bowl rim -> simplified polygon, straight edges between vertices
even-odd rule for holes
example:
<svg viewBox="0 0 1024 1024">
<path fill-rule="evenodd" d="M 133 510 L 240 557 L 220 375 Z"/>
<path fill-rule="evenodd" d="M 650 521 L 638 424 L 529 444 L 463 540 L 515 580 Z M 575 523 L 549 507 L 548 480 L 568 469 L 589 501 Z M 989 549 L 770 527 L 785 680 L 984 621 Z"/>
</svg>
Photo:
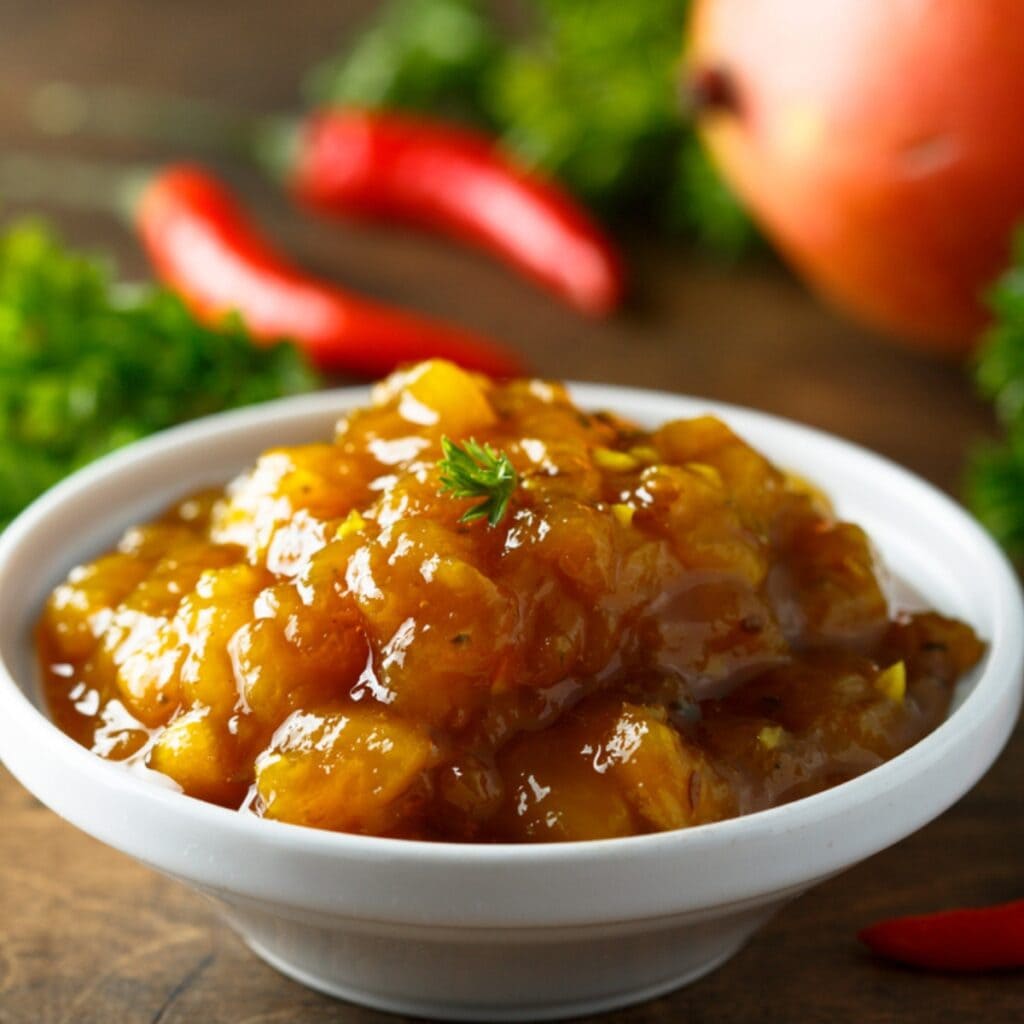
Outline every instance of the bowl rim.
<svg viewBox="0 0 1024 1024">
<path fill-rule="evenodd" d="M 169 791 L 89 752 L 63 733 L 18 685 L 4 652 L 0 650 L 0 714 L 8 716 L 11 728 L 29 730 L 39 747 L 58 756 L 63 764 L 101 786 L 146 797 L 175 818 L 192 826 L 229 832 L 243 842 L 304 851 L 310 854 L 422 865 L 506 864 L 511 861 L 539 868 L 613 857 L 648 857 L 681 850 L 693 852 L 805 828 L 854 806 L 883 798 L 894 784 L 922 773 L 951 753 L 965 735 L 978 728 L 998 696 L 1006 703 L 1019 686 L 1024 657 L 1024 636 L 1010 624 L 1024 622 L 1024 605 L 1018 580 L 1002 552 L 965 510 L 938 489 L 887 458 L 821 430 L 765 412 L 700 397 L 613 385 L 567 382 L 574 399 L 587 407 L 649 404 L 666 408 L 677 407 L 676 416 L 695 415 L 698 407 L 714 415 L 744 420 L 739 432 L 748 434 L 761 423 L 790 432 L 888 475 L 893 485 L 930 502 L 952 520 L 992 577 L 998 612 L 983 665 L 971 694 L 937 729 L 900 755 L 854 779 L 823 792 L 759 812 L 692 828 L 626 837 L 553 843 L 453 843 L 378 837 L 334 832 L 258 818 Z M 171 428 L 121 449 L 74 473 L 27 507 L 0 537 L 0 578 L 14 555 L 47 516 L 137 460 L 157 458 L 181 447 L 201 445 L 212 435 L 239 431 L 282 413 L 301 418 L 343 412 L 366 399 L 367 387 L 330 389 L 220 413 Z M 1011 721 L 996 749 L 985 754 L 983 768 L 964 778 L 957 794 L 943 804 L 948 807 L 985 772 L 1000 751 L 1013 725 Z M 905 836 L 935 815 L 906 829 Z"/>
</svg>

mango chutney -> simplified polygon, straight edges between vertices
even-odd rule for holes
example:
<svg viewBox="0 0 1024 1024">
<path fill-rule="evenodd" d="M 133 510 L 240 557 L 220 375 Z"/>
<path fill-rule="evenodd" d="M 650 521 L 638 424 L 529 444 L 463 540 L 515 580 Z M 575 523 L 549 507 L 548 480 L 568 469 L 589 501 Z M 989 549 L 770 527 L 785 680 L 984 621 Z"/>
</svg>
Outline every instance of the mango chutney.
<svg viewBox="0 0 1024 1024">
<path fill-rule="evenodd" d="M 76 569 L 51 594 L 37 628 L 42 680 L 53 718 L 71 737 L 106 759 L 138 763 L 171 779 L 190 796 L 267 818 L 337 831 L 447 841 L 524 842 L 606 838 L 683 828 L 752 812 L 824 790 L 882 764 L 922 738 L 945 718 L 956 680 L 981 658 L 982 646 L 968 626 L 931 612 L 891 614 L 868 536 L 838 519 L 816 489 L 780 470 L 714 417 L 678 420 L 648 432 L 610 413 L 582 411 L 559 384 L 537 381 L 489 382 L 439 361 L 399 372 L 375 388 L 372 405 L 344 416 L 330 441 L 267 451 L 225 489 L 188 496 L 155 521 L 129 529 L 115 549 Z M 443 487 L 442 438 L 486 445 L 515 468 L 508 500 L 491 519 L 463 520 L 475 501 Z"/>
</svg>

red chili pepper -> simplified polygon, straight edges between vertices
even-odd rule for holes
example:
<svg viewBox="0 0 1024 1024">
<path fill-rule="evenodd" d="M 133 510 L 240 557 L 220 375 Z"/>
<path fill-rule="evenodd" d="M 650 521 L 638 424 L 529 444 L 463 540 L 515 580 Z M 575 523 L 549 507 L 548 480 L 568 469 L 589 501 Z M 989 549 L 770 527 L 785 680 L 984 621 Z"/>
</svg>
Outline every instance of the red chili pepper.
<svg viewBox="0 0 1024 1024">
<path fill-rule="evenodd" d="M 959 972 L 972 972 L 1024 967 L 1024 899 L 987 908 L 955 910 L 881 921 L 861 931 L 857 937 L 874 952 L 885 958 L 926 969 Z"/>
<path fill-rule="evenodd" d="M 251 223 L 223 185 L 200 168 L 176 165 L 160 173 L 144 190 L 136 210 L 137 227 L 160 279 L 177 291 L 195 314 L 209 322 L 237 310 L 257 340 L 292 339 L 323 369 L 379 376 L 400 364 L 432 357 L 447 358 L 469 369 L 497 376 L 513 376 L 523 370 L 519 358 L 492 342 L 455 327 L 402 312 L 357 296 L 307 275 L 279 257 Z"/>
<path fill-rule="evenodd" d="M 324 111 L 311 116 L 303 125 L 291 177 L 292 188 L 303 202 L 322 211 L 412 224 L 468 240 L 501 257 L 587 313 L 604 314 L 615 308 L 623 296 L 623 268 L 611 243 L 598 227 L 567 194 L 550 182 L 510 161 L 487 136 L 426 118 L 349 109 Z"/>
</svg>

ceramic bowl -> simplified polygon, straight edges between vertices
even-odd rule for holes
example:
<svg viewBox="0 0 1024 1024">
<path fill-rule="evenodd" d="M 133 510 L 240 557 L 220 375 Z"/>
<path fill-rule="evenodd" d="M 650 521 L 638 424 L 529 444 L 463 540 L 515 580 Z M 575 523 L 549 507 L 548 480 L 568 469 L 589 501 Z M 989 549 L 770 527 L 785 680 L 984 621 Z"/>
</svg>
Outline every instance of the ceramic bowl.
<svg viewBox="0 0 1024 1024">
<path fill-rule="evenodd" d="M 939 610 L 970 622 L 989 645 L 984 661 L 960 686 L 949 719 L 918 745 L 877 769 L 824 793 L 754 815 L 682 831 L 622 839 L 533 846 L 435 844 L 337 834 L 266 821 L 193 800 L 86 752 L 49 723 L 36 689 L 30 629 L 46 594 L 72 566 L 112 544 L 125 526 L 152 515 L 182 493 L 226 480 L 266 447 L 328 437 L 339 413 L 367 399 L 364 390 L 326 392 L 208 418 L 173 430 L 121 451 L 78 473 L 40 499 L 0 537 L 0 755 L 12 773 L 45 804 L 88 834 L 209 895 L 257 955 L 304 984 L 374 1008 L 443 1019 L 532 1020 L 580 1015 L 640 1001 L 693 981 L 729 958 L 785 901 L 919 829 L 961 797 L 989 767 L 1011 733 L 1021 700 L 1024 616 L 1015 574 L 987 535 L 954 502 L 897 466 L 833 437 L 763 414 L 697 399 L 582 384 L 572 390 L 583 407 L 612 409 L 647 425 L 706 412 L 718 414 L 773 460 L 820 484 L 834 499 L 841 514 L 865 526 L 894 576 Z"/>
</svg>

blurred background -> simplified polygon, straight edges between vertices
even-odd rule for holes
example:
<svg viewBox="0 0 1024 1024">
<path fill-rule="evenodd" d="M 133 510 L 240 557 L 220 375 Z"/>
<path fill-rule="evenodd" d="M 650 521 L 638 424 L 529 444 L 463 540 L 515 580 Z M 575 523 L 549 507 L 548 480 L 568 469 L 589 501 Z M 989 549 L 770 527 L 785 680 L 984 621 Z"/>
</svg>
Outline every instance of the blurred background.
<svg viewBox="0 0 1024 1024">
<path fill-rule="evenodd" d="M 145 93 L 210 101 L 244 113 L 301 113 L 309 108 L 310 70 L 349 51 L 385 5 L 355 2 L 327 4 L 304 0 L 288 3 L 25 3 L 9 0 L 3 5 L 4 87 L 0 101 L 3 147 L 45 155 L 101 156 L 131 166 L 198 156 L 227 176 L 278 246 L 307 268 L 357 291 L 458 322 L 499 338 L 523 352 L 540 374 L 661 387 L 760 407 L 835 431 L 909 464 L 949 490 L 957 488 L 966 447 L 987 428 L 987 419 L 959 365 L 905 350 L 826 308 L 778 264 L 767 245 L 709 246 L 668 222 L 661 190 L 646 215 L 625 213 L 613 222 L 629 271 L 630 293 L 622 314 L 598 321 L 581 317 L 478 252 L 417 233 L 371 225 L 333 223 L 300 215 L 278 188 L 244 160 L 233 160 L 214 145 L 161 144 L 126 132 L 120 138 L 47 134 L 39 129 L 46 85 L 61 81 L 88 88 L 124 87 L 143 104 Z M 2 212 L 6 223 L 24 213 L 43 213 L 73 246 L 110 253 L 129 280 L 147 275 L 147 262 L 136 237 L 106 210 L 68 209 L 40 198 L 24 203 L 9 188 Z M 668 61 L 679 60 L 683 3 L 649 3 Z M 501 25 L 523 26 L 538 18 L 529 0 L 493 5 Z M 540 101 L 551 118 L 572 119 L 572 100 L 555 86 Z M 56 129 L 75 113 L 50 109 L 41 120 Z M 678 97 L 671 80 L 658 82 L 668 110 Z M 634 186 L 641 195 L 654 189 L 645 177 Z M 670 72 L 665 59 L 653 71 L 664 78 Z M 422 3 L 408 6 L 449 8 L 460 5 Z M 583 92 L 599 88 L 592 79 L 579 86 Z M 617 4 L 587 5 L 613 13 Z"/>
<path fill-rule="evenodd" d="M 3 0 L 0 4 L 0 405 L 6 417 L 0 451 L 4 519 L 74 465 L 179 418 L 283 392 L 363 380 L 389 356 L 352 357 L 361 341 L 348 338 L 327 361 L 299 337 L 297 351 L 250 350 L 250 336 L 291 334 L 246 319 L 223 328 L 224 294 L 209 292 L 210 267 L 182 269 L 155 201 L 138 214 L 138 183 L 180 200 L 161 168 L 197 160 L 286 262 L 260 272 L 321 284 L 489 337 L 538 375 L 657 388 L 753 406 L 825 429 L 888 455 L 974 507 L 1012 549 L 1024 534 L 1024 444 L 1015 439 L 1024 396 L 1024 277 L 1011 256 L 1013 225 L 1024 216 L 1024 145 L 1015 136 L 1024 97 L 1024 8 L 1014 1 L 932 2 L 604 0 L 385 0 L 381 2 L 130 0 Z M 255 961 L 183 892 L 100 849 L 44 812 L 0 770 L 0 1020 L 375 1020 L 375 1016 L 304 992 Z M 619 1016 L 639 1020 L 951 1020 L 1012 1018 L 1024 999 L 1024 978 L 932 979 L 871 964 L 851 938 L 865 921 L 883 913 L 1010 899 L 1023 855 L 1016 782 L 1024 763 L 1019 737 L 982 785 L 937 824 L 797 903 L 726 968 L 686 991 Z M 333 106 L 405 112 L 416 119 L 410 143 L 437 182 L 426 198 L 367 150 L 316 152 L 308 117 Z M 594 251 L 625 271 L 625 290 L 584 313 L 565 294 L 581 282 L 537 282 L 536 260 L 561 249 L 565 266 Z M 516 198 L 497 227 L 472 201 L 477 183 L 486 195 Z M 326 199 L 313 176 L 371 161 Z M 254 262 L 251 250 L 229 244 L 220 265 Z M 97 947 L 108 950 L 109 972 L 90 974 Z M 452 123 L 474 131 L 473 143 L 443 134 Z M 122 217 L 124 196 L 135 197 L 135 224 Z M 1001 279 L 993 306 L 977 299 Z M 122 283 L 145 284 L 129 299 Z"/>
</svg>

